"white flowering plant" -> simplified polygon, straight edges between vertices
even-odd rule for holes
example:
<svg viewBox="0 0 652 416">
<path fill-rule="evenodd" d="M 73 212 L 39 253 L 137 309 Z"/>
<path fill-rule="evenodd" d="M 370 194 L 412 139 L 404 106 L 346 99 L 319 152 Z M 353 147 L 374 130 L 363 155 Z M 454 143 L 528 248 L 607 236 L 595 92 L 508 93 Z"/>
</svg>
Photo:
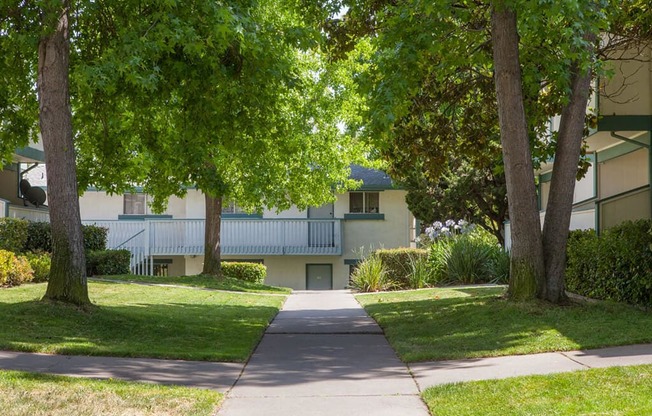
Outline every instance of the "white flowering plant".
<svg viewBox="0 0 652 416">
<path fill-rule="evenodd" d="M 435 241 L 441 239 L 448 238 L 469 233 L 474 230 L 475 225 L 469 223 L 463 219 L 456 220 L 449 219 L 443 222 L 439 221 L 436 221 L 425 229 L 424 233 L 416 241 L 423 246 L 428 246 Z"/>
</svg>

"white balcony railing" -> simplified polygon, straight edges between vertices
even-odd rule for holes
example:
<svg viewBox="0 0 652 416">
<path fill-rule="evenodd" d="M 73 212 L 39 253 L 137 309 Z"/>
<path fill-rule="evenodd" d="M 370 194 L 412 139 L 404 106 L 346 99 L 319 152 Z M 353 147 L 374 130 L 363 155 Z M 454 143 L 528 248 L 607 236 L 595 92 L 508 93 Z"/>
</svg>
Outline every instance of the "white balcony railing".
<svg viewBox="0 0 652 416">
<path fill-rule="evenodd" d="M 3 199 L 0 199 L 0 218 L 8 216 L 8 210 L 9 202 Z"/>
<path fill-rule="evenodd" d="M 340 255 L 342 251 L 341 242 L 341 224 L 339 220 L 287 219 L 226 219 L 221 222 L 221 252 L 225 255 Z M 94 224 L 108 229 L 107 247 L 115 249 L 128 249 L 132 254 L 132 269 L 137 274 L 145 259 L 152 256 L 169 255 L 204 255 L 204 220 L 185 220 L 164 219 L 137 221 L 113 220 L 83 221 L 84 224 Z"/>
<path fill-rule="evenodd" d="M 35 208 L 25 207 L 18 205 L 14 205 L 10 204 L 8 212 L 10 214 L 7 216 L 14 218 L 19 218 L 34 222 L 50 222 L 49 214 L 49 210 L 42 208 Z"/>
</svg>

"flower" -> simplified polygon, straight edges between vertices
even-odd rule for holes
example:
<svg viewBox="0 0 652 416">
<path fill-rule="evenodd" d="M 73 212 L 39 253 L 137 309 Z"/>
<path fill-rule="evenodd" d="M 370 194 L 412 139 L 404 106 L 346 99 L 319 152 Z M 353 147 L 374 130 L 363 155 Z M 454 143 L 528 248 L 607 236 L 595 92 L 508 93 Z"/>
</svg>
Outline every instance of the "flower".
<svg viewBox="0 0 652 416">
<path fill-rule="evenodd" d="M 446 227 L 450 227 L 454 225 L 455 223 L 455 221 L 450 219 L 448 221 L 447 219 L 445 223 Z"/>
<path fill-rule="evenodd" d="M 440 221 L 435 221 L 432 226 L 435 230 L 437 229 L 441 229 L 443 225 L 442 224 Z"/>
</svg>

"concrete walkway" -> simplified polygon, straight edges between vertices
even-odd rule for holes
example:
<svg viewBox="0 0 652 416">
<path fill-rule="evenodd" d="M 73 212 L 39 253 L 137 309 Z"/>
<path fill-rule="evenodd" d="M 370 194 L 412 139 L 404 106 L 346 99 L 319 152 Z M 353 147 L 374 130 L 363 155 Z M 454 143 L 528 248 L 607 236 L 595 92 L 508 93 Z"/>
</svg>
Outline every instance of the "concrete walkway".
<svg viewBox="0 0 652 416">
<path fill-rule="evenodd" d="M 406 366 L 398 359 L 375 322 L 366 313 L 348 291 L 310 292 L 294 292 L 286 302 L 283 309 L 272 323 L 235 386 L 229 393 L 219 415 L 225 416 L 256 415 L 277 416 L 300 415 L 313 416 L 341 414 L 352 415 L 386 415 L 427 416 L 429 412 L 419 397 L 419 391 Z"/>
<path fill-rule="evenodd" d="M 291 415 L 383 415 L 428 416 L 428 411 L 419 398 L 420 391 L 430 386 L 453 382 L 503 378 L 522 375 L 555 373 L 599 367 L 652 364 L 652 344 L 637 345 L 590 350 L 475 359 L 413 363 L 409 368 L 398 359 L 375 322 L 366 313 L 348 291 L 295 292 L 287 300 L 283 309 L 273 321 L 246 367 L 242 364 L 149 359 L 50 355 L 0 351 L 0 368 L 95 378 L 111 378 L 207 388 L 229 393 L 220 412 L 220 416 Z"/>
</svg>

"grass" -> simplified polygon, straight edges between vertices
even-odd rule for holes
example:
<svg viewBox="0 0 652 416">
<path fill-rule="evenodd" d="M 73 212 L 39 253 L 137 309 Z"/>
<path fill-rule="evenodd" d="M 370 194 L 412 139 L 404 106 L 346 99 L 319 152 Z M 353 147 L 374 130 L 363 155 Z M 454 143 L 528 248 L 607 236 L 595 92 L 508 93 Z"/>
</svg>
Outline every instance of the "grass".
<svg viewBox="0 0 652 416">
<path fill-rule="evenodd" d="M 652 342 L 652 314 L 626 305 L 602 302 L 591 304 L 576 304 L 569 306 L 555 306 L 541 302 L 525 303 L 510 302 L 502 298 L 505 289 L 501 287 L 479 287 L 475 288 L 453 288 L 357 295 L 357 299 L 384 330 L 389 341 L 403 361 L 409 362 L 511 355 L 595 348 L 607 346 Z"/>
<path fill-rule="evenodd" d="M 219 290 L 258 293 L 285 294 L 290 294 L 291 289 L 283 287 L 277 287 L 254 283 L 228 277 L 217 279 L 213 276 L 203 275 L 172 277 L 143 276 L 137 275 L 113 275 L 111 276 L 96 276 L 96 279 L 100 279 L 115 280 L 128 282 L 148 283 L 187 286 Z"/>
<path fill-rule="evenodd" d="M 454 415 L 458 416 L 477 415 L 489 416 L 522 415 L 647 415 L 652 414 L 652 400 L 649 395 L 652 390 L 652 365 L 620 367 L 596 369 L 542 376 L 529 376 L 498 380 L 492 380 L 444 385 L 430 388 L 423 393 L 424 400 L 434 415 Z"/>
<path fill-rule="evenodd" d="M 87 311 L 66 305 L 39 301 L 45 291 L 45 284 L 32 284 L 0 290 L 0 349 L 61 354 L 139 357 L 242 362 L 246 360 L 261 338 L 266 327 L 279 310 L 285 298 L 281 296 L 190 290 L 181 288 L 129 285 L 105 282 L 90 282 L 89 295 L 96 306 Z"/>
<path fill-rule="evenodd" d="M 223 398 L 221 394 L 213 391 L 183 387 L 167 386 L 111 380 L 93 380 L 10 371 L 0 371 L 0 409 L 4 409 L 2 413 L 14 416 L 58 416 L 81 415 L 167 415 L 171 416 L 192 415 L 212 415 Z"/>
</svg>

